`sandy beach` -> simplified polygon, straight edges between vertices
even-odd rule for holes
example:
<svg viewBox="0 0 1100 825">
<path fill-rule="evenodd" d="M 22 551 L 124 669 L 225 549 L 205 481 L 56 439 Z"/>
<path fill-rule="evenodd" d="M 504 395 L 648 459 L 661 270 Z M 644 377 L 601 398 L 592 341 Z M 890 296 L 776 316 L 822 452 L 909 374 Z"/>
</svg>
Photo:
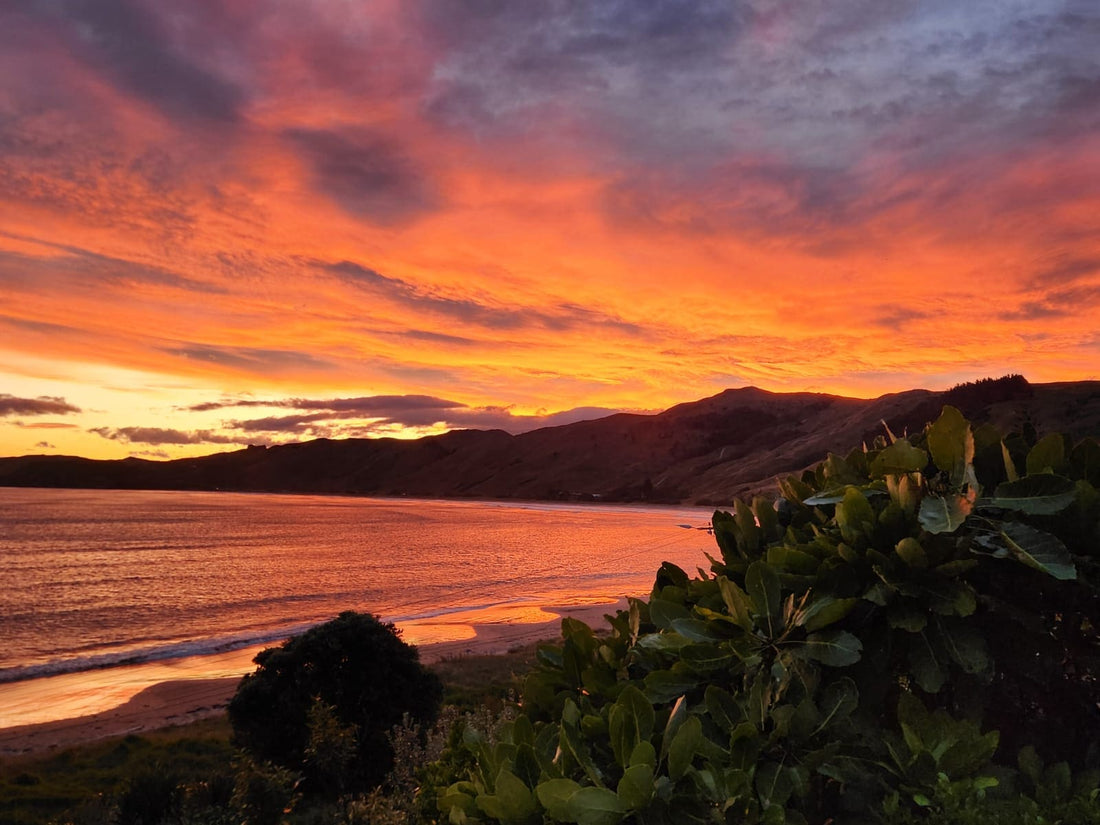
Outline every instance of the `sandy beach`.
<svg viewBox="0 0 1100 825">
<path fill-rule="evenodd" d="M 0 686 L 0 758 L 31 757 L 104 738 L 135 734 L 194 722 L 223 713 L 242 675 L 250 671 L 257 648 L 208 657 L 64 676 Z M 462 625 L 402 628 L 407 640 L 445 638 L 450 640 L 418 643 L 422 662 L 427 664 L 456 656 L 502 653 L 519 646 L 559 636 L 561 617 L 572 616 L 597 627 L 603 624 L 603 617 L 625 605 L 620 603 L 542 608 L 519 621 L 502 619 Z M 58 705 L 73 709 L 71 718 L 58 718 Z M 211 672 L 231 674 L 211 677 Z"/>
</svg>

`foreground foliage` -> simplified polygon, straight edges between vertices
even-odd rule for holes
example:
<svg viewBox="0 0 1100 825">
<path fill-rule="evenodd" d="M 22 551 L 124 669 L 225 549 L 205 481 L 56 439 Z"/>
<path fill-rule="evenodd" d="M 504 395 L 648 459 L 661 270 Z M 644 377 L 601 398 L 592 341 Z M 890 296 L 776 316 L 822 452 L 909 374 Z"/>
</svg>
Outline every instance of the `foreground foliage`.
<svg viewBox="0 0 1100 825">
<path fill-rule="evenodd" d="M 439 710 L 443 689 L 439 678 L 420 664 L 416 649 L 402 641 L 395 627 L 366 614 L 347 612 L 280 645 L 263 651 L 256 657 L 257 670 L 243 679 L 227 710 L 237 743 L 258 760 L 269 762 L 303 774 L 305 790 L 333 795 L 369 789 L 379 784 L 391 769 L 394 755 L 386 733 L 407 718 L 418 723 L 432 723 Z"/>
<path fill-rule="evenodd" d="M 540 650 L 541 666 L 525 681 L 520 714 L 494 737 L 468 727 L 437 784 L 438 816 L 451 822 L 702 823 L 913 822 L 987 822 L 998 804 L 1004 822 L 1051 822 L 1036 811 L 1068 811 L 1066 821 L 1095 822 L 1100 732 L 1100 601 L 1096 584 L 1100 549 L 1100 446 L 1090 440 L 1074 445 L 1057 433 L 1037 441 L 971 426 L 957 410 L 947 406 L 938 420 L 913 438 L 885 436 L 845 457 L 832 455 L 816 469 L 781 482 L 777 505 L 760 498 L 713 516 L 720 556 L 694 578 L 669 563 L 661 567 L 649 602 L 638 600 L 610 620 L 610 634 L 598 637 L 580 621 L 563 620 L 563 644 Z"/>
</svg>

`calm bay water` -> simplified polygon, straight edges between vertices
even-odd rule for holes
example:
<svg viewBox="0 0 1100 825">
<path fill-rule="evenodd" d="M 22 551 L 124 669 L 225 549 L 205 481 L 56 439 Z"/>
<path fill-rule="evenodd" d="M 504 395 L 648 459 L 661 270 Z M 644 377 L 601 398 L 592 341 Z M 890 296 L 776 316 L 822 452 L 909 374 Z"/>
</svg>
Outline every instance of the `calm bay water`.
<svg viewBox="0 0 1100 825">
<path fill-rule="evenodd" d="M 410 642 L 451 640 L 471 631 L 465 621 L 527 621 L 543 607 L 611 602 L 624 596 L 647 594 L 660 563 L 668 559 L 690 571 L 705 564 L 714 539 L 678 525 L 706 525 L 711 512 L 699 509 L 454 502 L 230 493 L 0 489 L 0 682 L 20 681 L 134 663 L 212 654 L 284 638 L 346 610 L 368 611 L 400 624 Z"/>
</svg>

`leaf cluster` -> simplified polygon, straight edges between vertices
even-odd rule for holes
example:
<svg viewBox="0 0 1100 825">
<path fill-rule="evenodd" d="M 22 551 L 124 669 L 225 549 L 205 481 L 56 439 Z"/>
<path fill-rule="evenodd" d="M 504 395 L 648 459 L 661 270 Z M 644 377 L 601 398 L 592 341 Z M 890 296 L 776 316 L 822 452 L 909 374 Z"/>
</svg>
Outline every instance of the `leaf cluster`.
<svg viewBox="0 0 1100 825">
<path fill-rule="evenodd" d="M 1013 758 L 1028 742 L 1078 774 L 1096 764 L 1100 663 L 1098 592 L 1094 584 L 1100 540 L 1100 448 L 1092 440 L 1073 445 L 1058 434 L 1035 442 L 971 426 L 957 409 L 946 407 L 938 420 L 910 439 L 886 435 L 844 457 L 831 455 L 816 468 L 781 482 L 778 502 L 758 498 L 713 516 L 719 554 L 695 577 L 668 563 L 660 568 L 649 600 L 632 600 L 599 636 L 581 622 L 563 619 L 561 644 L 539 649 L 540 665 L 526 680 L 518 715 L 494 742 L 468 728 L 460 746 L 472 761 L 437 789 L 439 813 L 451 822 L 560 822 L 584 824 L 700 822 L 786 823 L 866 822 L 873 810 L 896 817 L 911 811 L 942 812 L 955 801 L 1009 790 L 1020 772 Z"/>
<path fill-rule="evenodd" d="M 228 708 L 236 742 L 257 758 L 303 773 L 308 790 L 337 792 L 364 790 L 378 784 L 392 767 L 393 751 L 386 734 L 407 716 L 415 722 L 431 722 L 437 715 L 442 696 L 442 685 L 438 677 L 420 664 L 416 649 L 402 641 L 395 627 L 367 614 L 345 612 L 335 619 L 256 656 L 257 670 L 243 679 Z"/>
</svg>

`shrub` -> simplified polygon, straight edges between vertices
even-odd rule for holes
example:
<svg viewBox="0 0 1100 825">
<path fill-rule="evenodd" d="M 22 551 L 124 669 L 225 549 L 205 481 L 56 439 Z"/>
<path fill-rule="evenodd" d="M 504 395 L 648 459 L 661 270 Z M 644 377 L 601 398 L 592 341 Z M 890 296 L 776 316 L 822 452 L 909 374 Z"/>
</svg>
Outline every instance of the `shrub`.
<svg viewBox="0 0 1100 825">
<path fill-rule="evenodd" d="M 407 716 L 418 722 L 430 722 L 437 715 L 443 688 L 435 675 L 421 666 L 416 649 L 404 643 L 395 627 L 369 615 L 345 612 L 335 619 L 256 656 L 257 671 L 245 677 L 228 707 L 236 741 L 257 758 L 303 772 L 308 786 L 321 790 L 363 790 L 377 785 L 391 768 L 393 753 L 385 734 Z M 346 770 L 346 776 L 332 777 L 332 770 Z"/>
<path fill-rule="evenodd" d="M 941 822 L 996 798 L 1022 806 L 1052 780 L 1064 811 L 1095 798 L 1100 689 L 1100 603 L 1096 586 L 1100 537 L 1100 446 L 1090 440 L 1074 446 L 1055 434 L 1034 443 L 984 427 L 974 431 L 958 411 L 948 406 L 937 421 L 911 440 L 887 434 L 871 446 L 781 482 L 777 504 L 760 498 L 714 515 L 713 528 L 721 554 L 694 578 L 669 563 L 661 566 L 649 601 L 632 600 L 601 637 L 579 621 L 563 619 L 561 644 L 540 649 L 541 666 L 525 681 L 520 713 L 494 741 L 468 728 L 459 747 L 468 757 L 437 788 L 439 811 L 453 822 L 575 822 L 584 825 L 689 822 L 799 823 L 905 821 L 913 816 Z"/>
</svg>

